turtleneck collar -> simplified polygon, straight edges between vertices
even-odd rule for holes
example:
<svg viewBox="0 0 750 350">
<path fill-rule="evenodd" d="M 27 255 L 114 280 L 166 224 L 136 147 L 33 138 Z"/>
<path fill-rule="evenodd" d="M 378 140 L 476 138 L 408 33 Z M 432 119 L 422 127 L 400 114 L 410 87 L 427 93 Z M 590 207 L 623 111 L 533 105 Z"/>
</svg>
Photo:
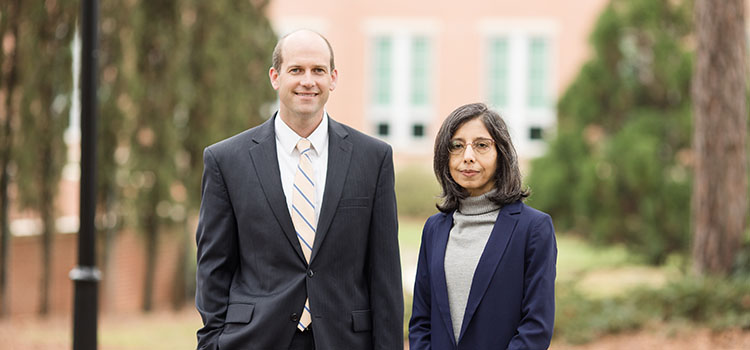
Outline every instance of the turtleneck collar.
<svg viewBox="0 0 750 350">
<path fill-rule="evenodd" d="M 464 215 L 479 215 L 488 213 L 500 209 L 501 206 L 491 201 L 489 197 L 496 193 L 496 189 L 493 189 L 481 195 L 472 197 L 468 197 L 459 201 L 459 207 L 458 212 Z"/>
</svg>

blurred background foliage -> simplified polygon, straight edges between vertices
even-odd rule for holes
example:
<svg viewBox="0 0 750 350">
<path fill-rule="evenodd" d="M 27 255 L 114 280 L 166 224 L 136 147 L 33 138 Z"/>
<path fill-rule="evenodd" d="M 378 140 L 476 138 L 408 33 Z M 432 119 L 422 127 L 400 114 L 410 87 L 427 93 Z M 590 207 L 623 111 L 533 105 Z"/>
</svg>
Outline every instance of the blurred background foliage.
<svg viewBox="0 0 750 350">
<path fill-rule="evenodd" d="M 559 101 L 558 133 L 551 139 L 547 154 L 533 161 L 527 181 L 534 193 L 528 203 L 551 214 L 559 231 L 574 231 L 597 244 L 623 243 L 652 263 L 663 263 L 671 253 L 686 254 L 690 243 L 691 151 L 692 125 L 691 121 L 690 82 L 692 70 L 692 1 L 666 1 L 635 0 L 631 1 L 612 1 L 601 15 L 590 38 L 594 54 Z"/>
<path fill-rule="evenodd" d="M 571 284 L 557 284 L 557 314 L 555 322 L 555 336 L 562 338 L 571 343 L 583 343 L 591 341 L 602 335 L 637 330 L 654 324 L 667 323 L 679 325 L 700 324 L 717 331 L 735 328 L 750 329 L 750 283 L 747 279 L 681 278 L 670 282 L 661 288 L 638 287 L 630 290 L 626 294 L 605 298 L 592 298 L 587 296 Z"/>
<path fill-rule="evenodd" d="M 439 185 L 431 168 L 429 167 L 417 165 L 409 165 L 397 169 L 395 176 L 395 189 L 397 200 L 398 213 L 400 218 L 415 218 L 421 220 L 437 212 L 436 204 L 439 202 L 439 197 L 441 190 Z"/>
<path fill-rule="evenodd" d="M 116 234 L 125 230 L 140 232 L 145 240 L 147 266 L 144 281 L 142 310 L 151 310 L 156 256 L 161 234 L 175 236 L 169 239 L 182 247 L 183 266 L 191 266 L 193 223 L 199 208 L 203 147 L 258 124 L 267 119 L 275 102 L 275 93 L 268 82 L 267 71 L 271 64 L 270 55 L 277 38 L 264 12 L 269 1 L 228 1 L 171 0 L 159 1 L 114 0 L 99 2 L 98 97 L 97 191 L 99 214 L 97 218 L 103 244 L 103 265 L 105 275 Z M 73 50 L 78 49 L 74 40 L 81 1 L 11 1 L 0 2 L 0 36 L 2 40 L 0 80 L 2 95 L 2 192 L 3 214 L 2 235 L 5 248 L 10 235 L 7 221 L 8 183 L 16 185 L 20 208 L 38 212 L 42 218 L 44 255 L 40 264 L 48 272 L 56 215 L 54 205 L 63 165 L 70 160 L 63 139 L 70 120 L 71 103 L 77 96 L 73 88 Z M 182 306 L 192 293 L 189 272 L 182 278 L 186 290 L 176 291 L 175 305 Z M 5 251 L 0 262 L 0 296 L 5 296 L 7 255 Z M 42 300 L 47 300 L 49 292 L 44 288 Z"/>
<path fill-rule="evenodd" d="M 108 185 L 100 194 L 102 207 L 107 209 L 108 227 L 135 227 L 144 234 L 147 250 L 147 270 L 142 308 L 149 311 L 152 307 L 152 291 L 159 232 L 177 232 L 176 242 L 181 246 L 184 265 L 191 266 L 193 227 L 189 220 L 196 217 L 200 202 L 200 183 L 203 168 L 202 155 L 204 147 L 260 123 L 266 119 L 275 100 L 275 93 L 268 83 L 267 70 L 276 36 L 263 12 L 268 1 L 227 1 L 170 0 L 166 1 L 103 1 L 101 25 L 103 46 L 109 48 L 100 62 L 102 77 L 100 100 L 101 109 L 119 117 L 108 116 L 100 128 L 100 163 L 104 170 L 99 183 Z M 192 277 L 183 279 L 188 291 L 176 293 L 175 306 L 183 304 L 191 293 Z"/>
</svg>

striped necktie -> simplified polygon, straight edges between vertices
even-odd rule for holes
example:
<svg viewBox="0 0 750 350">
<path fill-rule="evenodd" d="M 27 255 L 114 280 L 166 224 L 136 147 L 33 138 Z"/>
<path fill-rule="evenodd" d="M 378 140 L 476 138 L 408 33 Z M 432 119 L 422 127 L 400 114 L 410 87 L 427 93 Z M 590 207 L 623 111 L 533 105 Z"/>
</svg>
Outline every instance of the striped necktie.
<svg viewBox="0 0 750 350">
<path fill-rule="evenodd" d="M 309 153 L 311 150 L 311 144 L 309 140 L 305 139 L 301 139 L 297 144 L 296 148 L 300 151 L 300 157 L 298 167 L 294 178 L 292 202 L 292 219 L 304 256 L 309 264 L 311 255 L 314 242 L 316 226 L 315 207 L 315 190 L 314 171 Z M 311 316 L 309 306 L 309 299 L 306 298 L 304 309 L 303 309 L 297 326 L 300 330 L 304 331 L 311 321 Z"/>
</svg>

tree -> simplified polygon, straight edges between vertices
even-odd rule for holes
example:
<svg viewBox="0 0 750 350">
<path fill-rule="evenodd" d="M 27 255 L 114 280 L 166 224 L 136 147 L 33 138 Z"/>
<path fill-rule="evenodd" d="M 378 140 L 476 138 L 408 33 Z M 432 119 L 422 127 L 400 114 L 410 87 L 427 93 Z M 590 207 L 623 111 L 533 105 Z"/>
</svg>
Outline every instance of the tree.
<svg viewBox="0 0 750 350">
<path fill-rule="evenodd" d="M 137 105 L 132 96 L 133 86 L 139 80 L 135 65 L 136 52 L 133 34 L 134 30 L 130 15 L 137 8 L 133 2 L 123 1 L 102 1 L 100 5 L 100 28 L 98 53 L 99 73 L 99 87 L 98 91 L 99 105 L 97 157 L 97 193 L 98 221 L 97 230 L 102 243 L 101 258 L 103 274 L 105 281 L 118 278 L 112 275 L 111 254 L 115 249 L 116 235 L 118 231 L 124 228 L 123 219 L 126 203 L 123 199 L 123 188 L 128 185 L 127 164 L 130 154 L 130 138 L 132 134 Z M 113 284 L 105 283 L 103 290 L 105 302 L 112 299 L 105 297 L 113 291 L 107 288 Z"/>
<path fill-rule="evenodd" d="M 600 16 L 590 39 L 594 54 L 558 102 L 559 122 L 556 137 L 550 142 L 547 154 L 533 162 L 528 181 L 533 192 L 530 202 L 541 209 L 551 213 L 559 229 L 574 231 L 595 242 L 602 243 L 622 242 L 654 263 L 663 262 L 670 253 L 686 253 L 689 243 L 689 222 L 690 204 L 691 128 L 689 92 L 692 58 L 689 45 L 691 30 L 689 1 L 655 0 L 612 0 Z"/>
<path fill-rule="evenodd" d="M 66 153 L 66 148 L 63 141 L 63 132 L 67 126 L 69 103 L 72 86 L 70 44 L 73 36 L 75 20 L 78 12 L 78 2 L 62 1 L 26 2 L 19 15 L 21 22 L 19 30 L 19 53 L 19 80 L 22 90 L 20 111 L 22 116 L 14 156 L 18 169 L 17 182 L 21 207 L 33 208 L 39 213 L 42 223 L 42 250 L 39 313 L 45 316 L 49 311 L 49 297 L 52 247 L 55 229 L 55 213 L 54 202 Z"/>
<path fill-rule="evenodd" d="M 200 202 L 200 183 L 202 171 L 202 150 L 208 145 L 263 121 L 275 96 L 268 83 L 267 73 L 272 49 L 276 38 L 264 13 L 268 1 L 221 1 L 173 0 L 160 2 L 102 3 L 102 23 L 100 55 L 101 73 L 100 95 L 102 116 L 100 125 L 99 186 L 101 212 L 108 220 L 99 220 L 104 224 L 116 221 L 125 227 L 133 227 L 143 234 L 147 255 L 142 308 L 149 311 L 153 306 L 153 291 L 158 243 L 166 240 L 181 247 L 182 251 L 178 265 L 186 268 L 177 272 L 174 305 L 181 308 L 194 273 L 191 268 L 193 228 L 188 220 L 196 216 Z M 112 246 L 112 227 L 105 236 L 104 262 Z M 177 236 L 164 234 L 171 231 L 183 232 Z M 111 220 L 118 215 L 124 220 Z"/>
<path fill-rule="evenodd" d="M 0 92 L 0 96 L 3 96 L 0 120 L 2 120 L 2 137 L 0 143 L 0 318 L 8 315 L 7 277 L 8 271 L 10 235 L 9 222 L 9 196 L 8 192 L 10 180 L 9 168 L 13 146 L 13 128 L 15 111 L 14 98 L 16 91 L 18 64 L 17 48 L 19 23 L 20 0 L 4 2 L 0 9 L 0 38 L 7 38 L 12 44 L 7 53 L 0 49 Z"/>
<path fill-rule="evenodd" d="M 747 170 L 746 145 L 747 123 L 746 88 L 747 71 L 746 40 L 744 14 L 745 2 L 741 0 L 725 0 L 721 1 L 695 0 L 695 30 L 697 43 L 692 94 L 695 120 L 694 133 L 695 175 L 693 189 L 693 223 L 694 229 L 693 252 L 693 267 L 698 274 L 727 274 L 731 269 L 747 225 Z"/>
<path fill-rule="evenodd" d="M 173 159 L 178 149 L 176 130 L 174 125 L 178 96 L 177 83 L 181 74 L 179 62 L 177 33 L 180 19 L 180 2 L 175 0 L 163 1 L 140 1 L 132 14 L 135 47 L 136 53 L 134 83 L 130 85 L 131 90 L 130 95 L 136 103 L 134 107 L 133 124 L 134 129 L 129 140 L 131 155 L 127 164 L 130 177 L 130 183 L 125 190 L 136 218 L 137 227 L 141 230 L 145 237 L 146 259 L 142 309 L 149 312 L 153 307 L 153 292 L 159 237 L 160 232 L 169 224 L 173 223 L 170 217 L 173 205 L 170 195 L 169 189 L 176 176 L 176 170 Z"/>
<path fill-rule="evenodd" d="M 185 2 L 183 9 L 182 49 L 181 56 L 186 58 L 183 71 L 189 72 L 183 78 L 180 88 L 181 97 L 175 124 L 180 138 L 180 150 L 174 159 L 180 178 L 170 187 L 173 198 L 181 212 L 186 212 L 186 218 L 196 217 L 200 204 L 200 184 L 203 166 L 202 154 L 205 147 L 240 131 L 259 124 L 268 117 L 269 107 L 275 100 L 275 93 L 268 81 L 268 70 L 270 66 L 270 56 L 276 41 L 276 37 L 265 14 L 268 1 L 238 1 L 224 0 L 212 1 L 190 0 Z M 181 246 L 183 263 L 189 261 L 188 255 L 193 256 L 192 246 L 194 227 L 186 224 Z M 194 281 L 194 270 L 183 274 L 186 284 Z M 181 297 L 186 294 L 184 290 L 176 291 L 175 303 L 180 305 Z"/>
</svg>

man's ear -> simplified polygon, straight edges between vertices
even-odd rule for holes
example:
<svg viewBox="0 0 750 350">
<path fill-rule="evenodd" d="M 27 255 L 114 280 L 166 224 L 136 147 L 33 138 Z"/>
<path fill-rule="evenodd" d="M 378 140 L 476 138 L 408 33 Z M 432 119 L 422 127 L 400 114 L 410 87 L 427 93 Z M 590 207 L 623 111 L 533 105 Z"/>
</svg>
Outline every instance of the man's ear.
<svg viewBox="0 0 750 350">
<path fill-rule="evenodd" d="M 330 91 L 334 91 L 335 88 L 337 83 L 337 78 L 338 76 L 337 69 L 334 69 L 331 73 L 332 82 L 329 88 Z"/>
<path fill-rule="evenodd" d="M 278 90 L 279 86 L 278 77 L 279 79 L 279 72 L 273 67 L 272 66 L 269 70 L 269 77 L 271 84 L 274 89 L 274 90 Z"/>
</svg>

